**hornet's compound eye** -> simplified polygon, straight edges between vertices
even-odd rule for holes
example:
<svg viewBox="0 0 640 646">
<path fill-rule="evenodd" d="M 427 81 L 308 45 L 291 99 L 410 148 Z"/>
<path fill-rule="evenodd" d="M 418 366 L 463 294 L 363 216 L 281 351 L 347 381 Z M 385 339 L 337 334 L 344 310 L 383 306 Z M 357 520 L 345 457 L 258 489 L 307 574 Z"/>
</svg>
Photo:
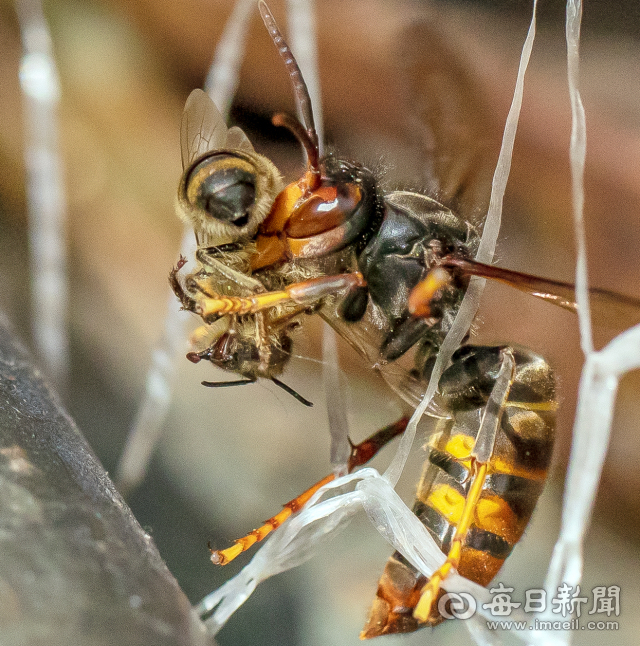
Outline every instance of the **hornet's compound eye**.
<svg viewBox="0 0 640 646">
<path fill-rule="evenodd" d="M 280 174 L 270 160 L 252 151 L 228 150 L 219 150 L 206 154 L 189 167 L 183 175 L 178 192 L 178 207 L 180 215 L 194 226 L 195 230 L 205 234 L 215 242 L 216 238 L 235 240 L 252 237 L 268 213 L 282 185 Z"/>
</svg>

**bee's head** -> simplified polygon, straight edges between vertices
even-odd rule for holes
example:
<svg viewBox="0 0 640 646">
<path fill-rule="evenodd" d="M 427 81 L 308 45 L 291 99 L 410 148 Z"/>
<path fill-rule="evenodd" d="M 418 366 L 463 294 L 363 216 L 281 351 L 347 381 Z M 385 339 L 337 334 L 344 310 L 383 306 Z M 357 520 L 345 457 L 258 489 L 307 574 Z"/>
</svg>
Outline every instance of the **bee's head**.
<svg viewBox="0 0 640 646">
<path fill-rule="evenodd" d="M 296 326 L 292 325 L 272 338 L 272 343 L 266 352 L 259 349 L 255 341 L 255 335 L 242 334 L 235 331 L 224 332 L 209 349 L 201 352 L 191 352 L 186 357 L 195 364 L 203 360 L 208 360 L 214 365 L 224 370 L 240 375 L 243 379 L 236 381 L 211 382 L 203 380 L 202 384 L 209 387 L 218 387 L 253 383 L 260 378 L 268 379 L 293 397 L 298 401 L 306 406 L 312 406 L 313 404 L 277 378 L 283 371 L 291 355 L 292 340 L 287 331 Z"/>
<path fill-rule="evenodd" d="M 271 379 L 275 376 L 282 373 L 291 353 L 291 338 L 285 333 L 281 333 L 273 341 L 267 350 L 260 349 L 256 343 L 255 335 L 243 334 L 236 331 L 227 331 L 222 334 L 211 347 L 204 351 L 188 353 L 187 357 L 194 363 L 204 360 L 208 360 L 214 365 L 226 371 L 235 373 L 251 381 L 261 378 Z"/>
<path fill-rule="evenodd" d="M 281 189 L 282 183 L 280 173 L 269 159 L 252 151 L 240 150 L 217 150 L 209 152 L 195 161 L 183 174 L 178 191 L 178 209 L 182 217 L 192 224 L 197 233 L 205 234 L 209 240 L 230 242 L 254 236 L 258 228 L 269 212 L 275 198 Z"/>
</svg>

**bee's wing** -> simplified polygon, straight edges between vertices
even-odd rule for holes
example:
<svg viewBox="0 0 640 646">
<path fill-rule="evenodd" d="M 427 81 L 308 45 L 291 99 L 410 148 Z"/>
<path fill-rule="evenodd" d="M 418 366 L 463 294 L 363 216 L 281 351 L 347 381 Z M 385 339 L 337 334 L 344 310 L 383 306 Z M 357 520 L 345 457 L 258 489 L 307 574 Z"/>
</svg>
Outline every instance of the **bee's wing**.
<svg viewBox="0 0 640 646">
<path fill-rule="evenodd" d="M 181 152 L 183 169 L 187 168 L 196 158 L 212 150 L 226 147 L 228 130 L 224 119 L 210 97 L 200 89 L 195 89 L 190 94 L 184 108 L 181 125 Z"/>
<path fill-rule="evenodd" d="M 416 24 L 402 33 L 401 56 L 409 106 L 408 113 L 413 116 L 411 132 L 412 139 L 417 142 L 435 197 L 464 219 L 477 222 L 487 213 L 492 177 L 500 146 L 499 130 L 482 98 L 482 93 L 463 64 L 436 33 L 426 24 Z"/>
<path fill-rule="evenodd" d="M 225 147 L 231 149 L 240 149 L 249 152 L 253 152 L 254 149 L 247 135 L 237 126 L 232 126 L 228 132 Z"/>
</svg>

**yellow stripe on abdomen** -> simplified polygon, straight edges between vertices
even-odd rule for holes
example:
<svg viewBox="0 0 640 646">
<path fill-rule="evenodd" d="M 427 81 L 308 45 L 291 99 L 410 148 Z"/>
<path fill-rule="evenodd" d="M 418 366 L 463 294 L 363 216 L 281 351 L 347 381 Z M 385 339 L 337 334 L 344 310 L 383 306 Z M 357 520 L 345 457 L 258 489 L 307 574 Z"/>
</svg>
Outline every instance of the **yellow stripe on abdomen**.
<svg viewBox="0 0 640 646">
<path fill-rule="evenodd" d="M 517 518 L 506 501 L 498 496 L 484 492 L 474 510 L 473 525 L 482 530 L 490 532 L 504 539 L 510 544 L 514 544 L 520 536 L 518 529 L 519 523 Z M 426 500 L 421 501 L 435 510 L 453 526 L 458 526 L 465 502 L 465 497 L 450 485 L 440 484 L 432 487 Z"/>
</svg>

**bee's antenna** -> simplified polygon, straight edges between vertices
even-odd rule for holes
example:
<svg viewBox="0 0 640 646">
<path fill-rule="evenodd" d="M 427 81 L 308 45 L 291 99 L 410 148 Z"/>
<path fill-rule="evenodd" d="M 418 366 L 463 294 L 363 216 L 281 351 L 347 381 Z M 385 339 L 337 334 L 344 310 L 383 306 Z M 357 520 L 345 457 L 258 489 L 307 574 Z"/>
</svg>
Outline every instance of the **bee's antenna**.
<svg viewBox="0 0 640 646">
<path fill-rule="evenodd" d="M 228 381 L 218 382 L 203 381 L 200 383 L 204 386 L 212 388 L 226 387 L 251 384 L 256 383 L 257 379 L 253 378 L 247 378 L 247 379 Z M 294 397 L 299 402 L 308 407 L 312 407 L 313 403 L 305 398 L 296 391 L 279 380 L 275 377 L 271 377 L 270 380 L 286 392 Z M 188 357 L 194 362 L 199 361 L 201 357 L 200 357 L 195 353 L 188 353 L 194 356 L 194 358 Z M 198 356 L 197 361 L 193 359 Z"/>
<path fill-rule="evenodd" d="M 306 406 L 311 407 L 313 406 L 313 403 L 302 396 L 296 391 L 279 380 L 275 377 L 271 377 L 271 381 L 291 395 L 297 400 Z"/>
<path fill-rule="evenodd" d="M 282 35 L 270 10 L 263 0 L 259 1 L 259 10 L 265 25 L 285 65 L 290 76 L 297 105 L 302 118 L 305 130 L 303 130 L 295 120 L 288 116 L 279 114 L 274 117 L 274 124 L 284 126 L 291 130 L 303 145 L 307 154 L 309 169 L 314 177 L 313 183 L 319 183 L 320 176 L 318 138 L 315 127 L 309 92 L 298 65 L 291 50 Z"/>
<path fill-rule="evenodd" d="M 201 385 L 212 388 L 233 386 L 251 384 L 255 383 L 258 380 L 254 379 L 249 378 L 240 380 L 227 381 L 219 382 L 201 381 Z M 191 354 L 196 354 L 194 353 L 188 353 Z"/>
</svg>

